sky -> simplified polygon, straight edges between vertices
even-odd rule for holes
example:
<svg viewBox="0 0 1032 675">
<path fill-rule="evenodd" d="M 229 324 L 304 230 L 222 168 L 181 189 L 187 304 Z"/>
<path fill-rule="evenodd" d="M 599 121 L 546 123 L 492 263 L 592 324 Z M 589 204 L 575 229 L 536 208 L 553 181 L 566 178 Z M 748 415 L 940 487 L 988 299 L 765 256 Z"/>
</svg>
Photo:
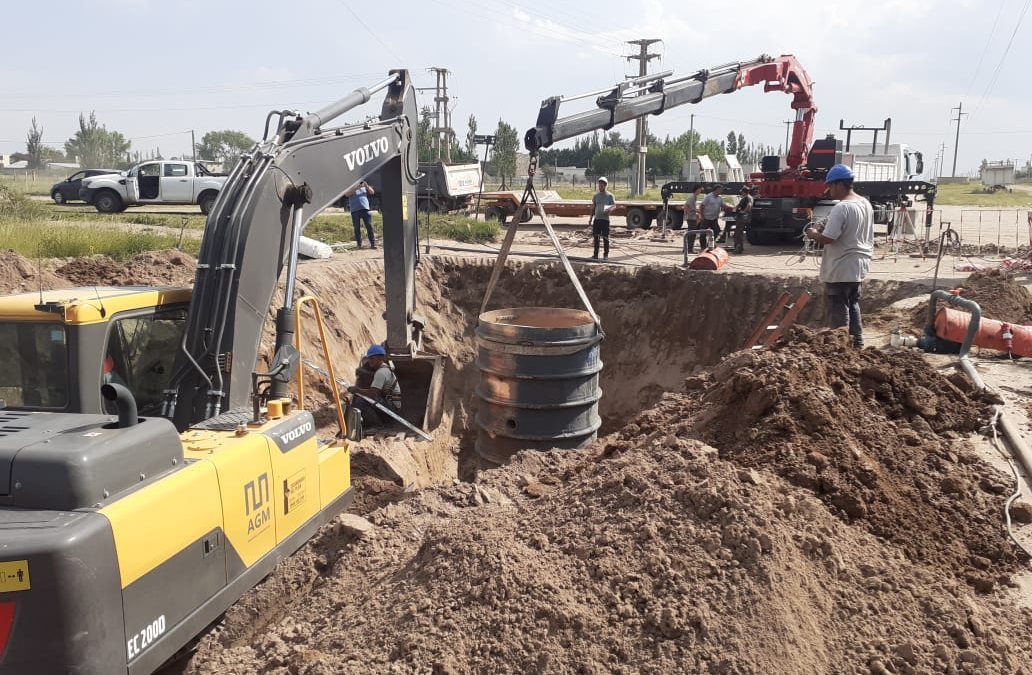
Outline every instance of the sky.
<svg viewBox="0 0 1032 675">
<path fill-rule="evenodd" d="M 1032 153 L 1032 89 L 1027 64 L 1032 63 L 1032 0 L 869 0 L 865 3 L 729 0 L 716 5 L 683 0 L 396 0 L 383 3 L 342 0 L 42 0 L 22 4 L 7 0 L 3 9 L 6 26 L 39 26 L 39 30 L 6 30 L 4 58 L 0 59 L 0 153 L 22 151 L 33 115 L 43 127 L 45 141 L 59 145 L 75 132 L 79 113 L 95 110 L 99 121 L 131 138 L 133 150 L 160 149 L 164 157 L 189 153 L 191 128 L 199 139 L 208 130 L 239 129 L 257 138 L 270 108 L 310 111 L 384 77 L 390 68 L 408 67 L 420 88 L 434 85 L 430 67 L 448 68 L 454 129 L 464 139 L 468 116 L 475 115 L 481 133 L 491 133 L 501 118 L 523 131 L 533 125 L 542 99 L 597 90 L 617 82 L 638 68 L 624 57 L 637 51 L 625 41 L 649 37 L 662 40 L 651 48 L 661 55 L 649 68 L 683 74 L 764 54 L 795 54 L 813 79 L 818 112 L 816 138 L 838 131 L 839 124 L 877 126 L 892 117 L 892 139 L 923 151 L 929 171 L 944 143 L 948 176 L 955 144 L 954 108 L 963 103 L 957 174 L 975 172 L 982 159 L 1028 161 Z M 687 131 L 691 122 L 704 137 L 725 138 L 731 129 L 750 140 L 778 146 L 785 142 L 785 120 L 793 119 L 788 96 L 753 88 L 679 107 L 650 118 L 650 131 L 661 137 Z M 377 114 L 381 95 L 354 114 Z M 419 92 L 420 104 L 432 104 L 433 92 Z M 633 137 L 633 122 L 617 129 Z M 593 105 L 589 98 L 569 113 Z"/>
</svg>

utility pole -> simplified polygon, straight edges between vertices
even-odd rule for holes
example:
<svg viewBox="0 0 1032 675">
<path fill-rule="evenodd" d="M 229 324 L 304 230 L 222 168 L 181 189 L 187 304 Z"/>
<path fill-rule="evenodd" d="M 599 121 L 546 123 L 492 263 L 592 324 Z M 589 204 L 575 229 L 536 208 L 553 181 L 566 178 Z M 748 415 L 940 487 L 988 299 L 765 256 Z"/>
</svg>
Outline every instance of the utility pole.
<svg viewBox="0 0 1032 675">
<path fill-rule="evenodd" d="M 448 106 L 449 98 L 447 92 L 447 77 L 451 72 L 445 68 L 433 67 L 428 70 L 436 75 L 435 92 L 435 119 L 433 131 L 434 137 L 433 146 L 436 160 L 440 161 L 443 155 L 447 163 L 451 163 L 451 140 L 450 111 Z"/>
<path fill-rule="evenodd" d="M 632 182 L 632 195 L 643 195 L 645 186 L 645 171 L 647 148 L 647 137 L 648 129 L 646 116 L 642 116 L 636 119 L 636 135 L 635 139 L 636 161 L 635 173 Z M 628 61 L 639 61 L 639 76 L 645 76 L 648 72 L 648 63 L 653 59 L 659 58 L 660 54 L 655 54 L 648 51 L 648 46 L 661 41 L 658 39 L 641 39 L 628 41 L 627 44 L 639 46 L 639 54 L 625 57 Z"/>
<path fill-rule="evenodd" d="M 195 133 L 192 128 L 190 132 L 191 134 L 191 144 L 192 150 L 193 162 L 196 163 L 197 159 Z"/>
<path fill-rule="evenodd" d="M 962 113 L 962 102 L 956 107 L 951 109 L 951 111 L 957 111 L 957 118 L 953 120 L 957 125 L 953 165 L 952 176 L 956 178 L 956 169 L 959 144 L 959 139 L 962 116 L 969 113 Z"/>
</svg>

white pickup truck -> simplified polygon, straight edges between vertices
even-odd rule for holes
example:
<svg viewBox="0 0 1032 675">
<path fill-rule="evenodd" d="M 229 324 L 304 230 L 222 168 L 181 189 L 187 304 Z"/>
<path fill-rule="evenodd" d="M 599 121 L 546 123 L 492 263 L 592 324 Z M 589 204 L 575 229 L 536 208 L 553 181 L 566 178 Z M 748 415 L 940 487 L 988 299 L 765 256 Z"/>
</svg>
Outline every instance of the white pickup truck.
<svg viewBox="0 0 1032 675">
<path fill-rule="evenodd" d="M 208 214 L 227 177 L 213 174 L 201 164 L 183 160 L 144 161 L 126 172 L 99 176 L 83 180 L 79 195 L 81 199 L 94 206 L 99 212 L 108 213 L 119 212 L 132 205 L 156 204 L 197 204 L 204 214 Z"/>
</svg>

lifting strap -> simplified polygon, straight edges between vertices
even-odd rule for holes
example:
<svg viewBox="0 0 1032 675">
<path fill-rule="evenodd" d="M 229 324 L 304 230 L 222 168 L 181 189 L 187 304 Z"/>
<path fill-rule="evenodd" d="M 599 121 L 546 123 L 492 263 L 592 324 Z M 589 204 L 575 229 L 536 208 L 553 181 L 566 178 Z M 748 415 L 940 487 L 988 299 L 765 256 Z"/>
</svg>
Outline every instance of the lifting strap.
<svg viewBox="0 0 1032 675">
<path fill-rule="evenodd" d="M 536 208 L 537 215 L 542 219 L 546 232 L 554 247 L 568 276 L 572 283 L 582 303 L 596 325 L 600 335 L 603 334 L 600 320 L 584 290 L 546 213 L 534 187 L 534 178 L 538 157 L 536 152 L 531 155 L 526 186 L 518 208 L 510 223 L 491 274 L 479 314 L 484 314 L 486 311 L 506 261 L 518 228 L 526 211 L 531 208 L 531 201 Z"/>
</svg>

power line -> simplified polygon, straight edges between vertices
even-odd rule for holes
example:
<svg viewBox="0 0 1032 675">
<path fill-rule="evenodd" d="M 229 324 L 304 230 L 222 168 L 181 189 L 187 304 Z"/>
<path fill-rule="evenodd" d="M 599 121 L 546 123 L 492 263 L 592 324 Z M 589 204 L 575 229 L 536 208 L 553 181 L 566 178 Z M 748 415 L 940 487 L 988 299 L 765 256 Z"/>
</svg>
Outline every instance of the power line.
<svg viewBox="0 0 1032 675">
<path fill-rule="evenodd" d="M 495 13 L 474 11 L 478 8 L 474 5 L 457 5 L 441 0 L 431 0 L 435 3 L 468 16 L 480 18 L 492 25 L 500 25 L 522 33 L 528 31 L 536 34 L 540 37 L 578 43 L 589 48 L 605 52 L 615 56 L 623 56 L 618 52 L 610 50 L 598 43 L 587 39 L 590 35 L 579 30 L 566 27 L 562 30 L 539 25 L 531 21 L 516 23 L 503 20 Z"/>
<path fill-rule="evenodd" d="M 362 19 L 357 12 L 352 9 L 348 3 L 343 0 L 338 0 L 348 11 L 373 39 L 391 53 L 398 62 L 402 61 L 397 52 L 389 45 L 382 40 Z"/>
<path fill-rule="evenodd" d="M 1032 4 L 1032 0 L 1026 0 L 1015 24 L 1012 33 L 997 65 L 988 83 L 978 107 L 975 112 L 977 113 L 985 103 L 994 87 L 1011 48 L 1015 38 L 1028 11 Z"/>
<path fill-rule="evenodd" d="M 1006 4 L 1006 0 L 1000 0 L 999 7 L 997 11 L 996 16 L 971 79 L 965 92 L 964 97 L 966 99 L 970 92 L 970 90 L 976 80 L 979 73 L 985 57 L 991 44 L 1004 8 Z"/>
<path fill-rule="evenodd" d="M 96 92 L 97 91 L 85 92 L 38 93 L 4 94 L 4 99 L 59 98 L 64 99 L 72 97 L 81 98 L 146 97 L 174 96 L 179 97 L 186 95 L 220 93 L 239 93 L 241 89 L 260 90 L 271 90 L 328 86 L 373 79 L 381 73 L 367 73 L 354 75 L 303 79 L 258 81 L 246 83 L 216 85 L 194 88 Z"/>
</svg>

